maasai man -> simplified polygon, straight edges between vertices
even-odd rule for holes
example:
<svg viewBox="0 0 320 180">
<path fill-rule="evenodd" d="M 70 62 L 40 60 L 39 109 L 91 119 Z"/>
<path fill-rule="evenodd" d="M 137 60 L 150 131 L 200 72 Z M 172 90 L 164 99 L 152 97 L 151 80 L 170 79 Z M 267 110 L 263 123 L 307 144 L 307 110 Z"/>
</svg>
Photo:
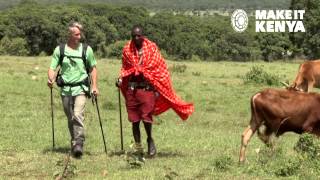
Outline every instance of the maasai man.
<svg viewBox="0 0 320 180">
<path fill-rule="evenodd" d="M 132 122 L 132 128 L 135 145 L 135 149 L 143 154 L 143 149 L 141 143 L 140 130 L 139 125 L 141 120 L 143 122 L 147 136 L 148 151 L 148 155 L 152 157 L 156 154 L 156 149 L 154 141 L 152 137 L 152 126 L 153 120 L 152 115 L 157 115 L 171 108 L 179 115 L 182 120 L 186 120 L 194 111 L 194 107 L 192 103 L 187 103 L 181 100 L 176 94 L 172 86 L 168 69 L 164 59 L 161 55 L 156 44 L 143 36 L 143 28 L 136 24 L 131 31 L 131 40 L 123 47 L 122 62 L 122 66 L 119 79 L 116 85 L 121 88 L 121 90 L 125 98 L 129 121 Z"/>
</svg>

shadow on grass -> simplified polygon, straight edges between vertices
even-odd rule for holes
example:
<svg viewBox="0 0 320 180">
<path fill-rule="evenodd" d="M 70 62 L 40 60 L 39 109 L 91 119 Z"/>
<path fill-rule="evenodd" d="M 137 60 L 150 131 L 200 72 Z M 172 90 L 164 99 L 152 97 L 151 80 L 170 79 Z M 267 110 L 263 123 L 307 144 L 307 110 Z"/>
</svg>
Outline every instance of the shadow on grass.
<svg viewBox="0 0 320 180">
<path fill-rule="evenodd" d="M 50 148 L 47 148 L 42 151 L 43 154 L 50 153 L 57 153 L 66 154 L 70 153 L 70 147 L 59 147 L 54 149 Z M 83 154 L 86 155 L 90 156 L 92 155 L 96 155 L 100 153 L 94 153 L 84 150 Z"/>
<path fill-rule="evenodd" d="M 158 152 L 155 156 L 151 156 L 147 155 L 146 151 L 145 154 L 145 158 L 151 159 L 154 158 L 161 158 L 178 157 L 184 157 L 185 155 L 180 152 L 175 152 L 177 151 L 173 152 L 167 151 L 168 152 L 162 151 L 160 152 Z M 108 153 L 108 155 L 109 157 L 118 156 L 126 155 L 127 151 L 123 150 L 124 151 L 121 150 L 117 151 L 112 151 Z"/>
<path fill-rule="evenodd" d="M 157 153 L 155 157 L 162 158 L 177 157 L 184 157 L 185 155 L 181 152 L 173 151 L 175 152 L 169 151 L 161 151 Z"/>
<path fill-rule="evenodd" d="M 59 153 L 64 153 L 65 154 L 70 152 L 70 147 L 60 147 L 56 148 L 52 149 L 54 148 L 47 148 L 43 150 L 43 154 L 50 153 L 48 152 Z"/>
<path fill-rule="evenodd" d="M 125 155 L 126 153 L 126 151 L 124 150 L 120 150 L 116 151 L 112 151 L 108 153 L 109 158 L 110 157 L 117 156 Z"/>
</svg>

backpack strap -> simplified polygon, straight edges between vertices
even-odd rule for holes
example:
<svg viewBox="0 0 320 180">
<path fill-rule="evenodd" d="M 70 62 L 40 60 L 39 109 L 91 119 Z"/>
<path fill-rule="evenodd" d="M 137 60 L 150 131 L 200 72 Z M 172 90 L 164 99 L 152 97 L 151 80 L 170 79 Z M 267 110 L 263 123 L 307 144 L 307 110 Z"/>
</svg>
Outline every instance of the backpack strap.
<svg viewBox="0 0 320 180">
<path fill-rule="evenodd" d="M 61 67 L 62 66 L 62 62 L 65 56 L 64 51 L 65 53 L 65 43 L 61 43 L 59 46 L 59 49 L 60 53 L 58 65 Z"/>
<path fill-rule="evenodd" d="M 82 55 L 81 57 L 73 56 L 66 56 L 69 58 L 81 58 L 83 61 L 86 71 L 88 75 L 88 78 L 87 78 L 81 82 L 73 84 L 64 83 L 60 86 L 64 86 L 67 85 L 72 87 L 74 86 L 78 86 L 84 84 L 89 87 L 89 91 L 84 91 L 89 98 L 91 97 L 90 92 L 90 86 L 91 82 L 90 81 L 90 77 L 89 66 L 87 62 L 86 53 L 88 45 L 84 43 L 82 45 Z M 63 58 L 64 60 L 65 54 L 65 43 L 63 43 L 59 45 L 60 54 L 59 59 L 58 66 L 59 64 L 60 68 L 57 75 L 56 80 L 57 83 L 58 77 L 58 76 L 62 76 L 60 74 Z M 83 88 L 82 85 L 81 87 Z"/>
<path fill-rule="evenodd" d="M 84 43 L 82 45 L 82 59 L 88 76 L 86 79 L 88 90 L 89 91 L 84 91 L 87 97 L 90 98 L 91 98 L 91 82 L 90 67 L 89 67 L 86 55 L 88 44 Z M 81 87 L 83 88 L 82 85 Z M 93 99 L 92 100 L 93 102 Z"/>
<path fill-rule="evenodd" d="M 83 50 L 82 48 L 82 59 L 86 69 L 88 75 L 89 73 L 89 68 L 90 70 L 88 63 L 87 65 L 88 61 L 87 63 L 86 53 L 88 45 L 89 44 L 83 43 L 82 46 Z"/>
<path fill-rule="evenodd" d="M 58 64 L 60 67 L 57 73 L 56 80 L 57 83 L 60 76 L 61 76 L 62 62 L 65 56 L 64 52 L 65 50 L 65 44 L 63 43 L 62 42 L 59 46 L 59 51 L 60 55 L 59 57 Z"/>
<path fill-rule="evenodd" d="M 82 56 L 80 57 L 71 56 L 67 56 L 67 57 L 74 58 L 80 58 L 82 59 L 85 66 L 85 68 L 88 75 L 89 73 L 89 69 L 90 69 L 87 63 L 86 53 L 88 45 L 88 44 L 83 43 L 82 46 Z M 65 43 L 61 43 L 59 46 L 59 49 L 60 53 L 58 65 L 61 67 L 62 66 L 62 62 L 65 56 L 65 45 L 66 45 Z"/>
</svg>

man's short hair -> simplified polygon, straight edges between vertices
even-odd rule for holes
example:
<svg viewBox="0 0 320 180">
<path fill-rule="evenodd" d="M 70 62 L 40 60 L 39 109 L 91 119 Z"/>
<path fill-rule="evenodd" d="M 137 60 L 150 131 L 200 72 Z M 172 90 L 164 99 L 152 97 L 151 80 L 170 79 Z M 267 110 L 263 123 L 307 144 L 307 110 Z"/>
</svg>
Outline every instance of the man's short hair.
<svg viewBox="0 0 320 180">
<path fill-rule="evenodd" d="M 132 33 L 135 29 L 140 29 L 142 35 L 143 33 L 143 27 L 139 24 L 135 25 L 134 25 L 131 30 Z"/>
<path fill-rule="evenodd" d="M 83 28 L 82 24 L 81 24 L 78 22 L 71 22 L 68 27 L 69 31 L 71 32 L 74 27 L 78 28 L 81 32 Z"/>
</svg>

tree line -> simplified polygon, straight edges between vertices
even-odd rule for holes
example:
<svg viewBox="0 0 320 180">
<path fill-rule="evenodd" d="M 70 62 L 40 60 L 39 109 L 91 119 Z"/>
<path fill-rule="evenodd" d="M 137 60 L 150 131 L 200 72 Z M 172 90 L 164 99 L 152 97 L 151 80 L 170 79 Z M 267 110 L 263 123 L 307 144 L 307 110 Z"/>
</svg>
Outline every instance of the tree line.
<svg viewBox="0 0 320 180">
<path fill-rule="evenodd" d="M 136 6 L 143 6 L 149 9 L 160 9 L 183 10 L 189 10 L 194 9 L 198 10 L 219 9 L 233 9 L 237 8 L 254 9 L 262 9 L 260 8 L 269 9 L 285 9 L 290 5 L 290 0 L 258 0 L 260 1 L 254 0 L 237 0 L 239 1 L 231 0 L 75 0 L 37 0 L 37 2 L 44 4 L 51 4 L 64 3 L 66 4 L 71 2 L 84 3 L 106 3 L 119 5 Z M 20 3 L 27 0 L 0 0 L 0 9 L 5 9 L 11 7 Z"/>
<path fill-rule="evenodd" d="M 320 24 L 320 3 L 316 0 L 292 0 L 291 5 L 293 9 L 302 8 L 307 10 L 303 21 L 306 28 L 306 33 L 256 33 L 254 23 L 249 23 L 248 29 L 243 33 L 238 33 L 233 30 L 230 24 L 230 17 L 217 14 L 213 16 L 187 16 L 166 11 L 159 12 L 154 15 L 150 15 L 150 11 L 142 7 L 114 6 L 103 4 L 72 4 L 64 5 L 60 4 L 48 5 L 40 4 L 30 1 L 26 1 L 12 8 L 0 11 L 0 55 L 26 55 L 30 56 L 51 55 L 54 48 L 59 44 L 65 41 L 67 33 L 67 25 L 72 21 L 80 21 L 84 26 L 84 41 L 92 47 L 98 57 L 113 57 L 120 58 L 122 48 L 126 41 L 130 39 L 130 29 L 135 24 L 140 24 L 144 27 L 146 36 L 157 44 L 165 57 L 178 60 L 195 60 L 216 61 L 221 60 L 244 61 L 264 60 L 268 61 L 298 57 L 318 58 L 320 54 L 318 31 Z M 254 17 L 250 17 L 250 22 L 254 22 Z"/>
</svg>

